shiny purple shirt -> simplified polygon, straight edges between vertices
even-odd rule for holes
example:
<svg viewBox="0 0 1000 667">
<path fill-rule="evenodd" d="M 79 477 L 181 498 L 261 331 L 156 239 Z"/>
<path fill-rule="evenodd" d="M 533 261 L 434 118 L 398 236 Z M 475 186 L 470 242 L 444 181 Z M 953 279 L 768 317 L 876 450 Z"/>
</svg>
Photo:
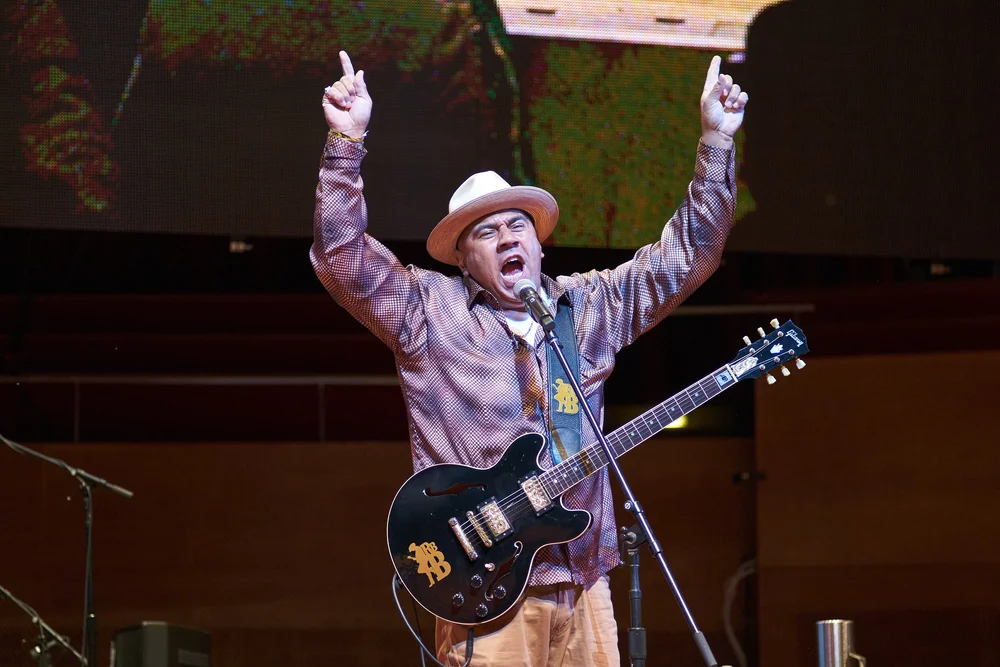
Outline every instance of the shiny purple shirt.
<svg viewBox="0 0 1000 667">
<path fill-rule="evenodd" d="M 316 195 L 312 264 L 322 283 L 336 302 L 392 349 L 406 406 L 414 470 L 438 463 L 457 463 L 484 468 L 494 465 L 514 438 L 529 432 L 548 433 L 547 351 L 541 330 L 535 327 L 535 340 L 523 341 L 510 331 L 497 299 L 474 281 L 401 264 L 387 248 L 366 233 L 367 213 L 360 170 L 366 151 L 361 145 L 330 137 L 323 152 Z M 582 388 L 592 411 L 603 421 L 603 384 L 614 368 L 616 353 L 659 322 L 716 270 L 732 223 L 735 204 L 735 152 L 699 143 L 693 179 L 677 211 L 667 222 L 658 241 L 639 249 L 632 259 L 616 268 L 542 279 L 543 286 L 554 302 L 565 296 L 572 302 Z M 567 506 L 592 512 L 592 528 L 571 543 L 541 549 L 528 584 L 545 585 L 570 581 L 588 585 L 619 563 L 616 523 L 606 467 L 563 494 Z M 596 442 L 596 435 L 584 420 L 583 445 Z M 543 467 L 551 466 L 550 455 L 543 453 Z"/>
</svg>

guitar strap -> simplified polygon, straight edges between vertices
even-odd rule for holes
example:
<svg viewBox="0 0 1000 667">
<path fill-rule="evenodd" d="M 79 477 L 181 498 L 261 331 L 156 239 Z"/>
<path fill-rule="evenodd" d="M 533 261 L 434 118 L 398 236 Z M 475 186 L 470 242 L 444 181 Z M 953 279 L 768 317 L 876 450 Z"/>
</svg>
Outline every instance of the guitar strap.
<svg viewBox="0 0 1000 667">
<path fill-rule="evenodd" d="M 582 421 L 579 400 L 555 354 L 550 349 L 546 351 L 549 385 L 549 398 L 550 440 L 552 459 L 557 464 L 579 452 L 581 445 Z M 560 342 L 564 355 L 575 378 L 580 380 L 578 351 L 573 322 L 573 312 L 569 299 L 564 296 L 559 302 L 555 320 L 555 332 Z"/>
</svg>

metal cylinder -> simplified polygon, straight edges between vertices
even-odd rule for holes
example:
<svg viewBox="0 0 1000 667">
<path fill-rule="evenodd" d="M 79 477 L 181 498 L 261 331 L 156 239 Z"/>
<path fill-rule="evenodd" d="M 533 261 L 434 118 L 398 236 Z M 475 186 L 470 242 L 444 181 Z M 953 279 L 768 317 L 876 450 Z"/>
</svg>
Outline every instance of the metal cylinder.
<svg viewBox="0 0 1000 667">
<path fill-rule="evenodd" d="M 819 667 L 848 667 L 849 661 L 853 658 L 863 667 L 866 661 L 854 651 L 854 645 L 853 620 L 831 619 L 817 622 L 817 636 L 819 660 Z"/>
</svg>

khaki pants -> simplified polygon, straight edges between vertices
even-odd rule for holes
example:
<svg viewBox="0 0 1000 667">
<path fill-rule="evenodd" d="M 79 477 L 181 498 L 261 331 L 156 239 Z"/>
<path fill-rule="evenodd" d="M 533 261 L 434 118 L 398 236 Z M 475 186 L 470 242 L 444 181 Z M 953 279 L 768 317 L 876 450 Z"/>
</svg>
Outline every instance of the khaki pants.
<svg viewBox="0 0 1000 667">
<path fill-rule="evenodd" d="M 557 667 L 561 666 L 602 667 L 620 667 L 616 622 L 614 618 L 608 579 L 605 575 L 589 588 L 568 583 L 527 588 L 523 599 L 516 607 L 495 621 L 476 626 L 471 667 Z M 464 663 L 468 627 L 445 622 L 437 619 L 436 638 L 438 658 L 445 665 L 459 666 Z"/>
</svg>

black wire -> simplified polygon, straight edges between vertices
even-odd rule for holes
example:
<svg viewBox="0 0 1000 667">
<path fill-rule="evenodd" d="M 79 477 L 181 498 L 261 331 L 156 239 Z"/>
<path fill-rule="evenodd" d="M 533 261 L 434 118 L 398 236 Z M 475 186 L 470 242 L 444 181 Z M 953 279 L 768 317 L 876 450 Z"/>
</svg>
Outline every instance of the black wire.
<svg viewBox="0 0 1000 667">
<path fill-rule="evenodd" d="M 421 650 L 421 656 L 422 664 L 425 665 L 424 658 L 424 653 L 431 657 L 434 663 L 442 667 L 448 667 L 436 659 L 436 655 L 430 652 L 425 645 L 421 637 L 414 629 L 407 618 L 403 610 L 398 594 L 397 589 L 403 585 L 398 574 L 394 574 L 392 581 L 392 592 L 399 612 L 407 628 L 418 644 Z M 471 661 L 473 655 L 474 633 L 474 629 L 470 627 L 466 644 L 466 659 L 461 667 L 468 667 Z"/>
<path fill-rule="evenodd" d="M 414 616 L 416 623 L 418 636 L 422 637 L 422 630 L 420 625 L 419 616 L 419 612 L 415 598 L 411 597 L 411 601 L 413 608 L 414 612 Z M 425 655 L 423 649 L 419 653 L 421 659 L 421 663 L 422 667 L 426 667 Z"/>
</svg>

